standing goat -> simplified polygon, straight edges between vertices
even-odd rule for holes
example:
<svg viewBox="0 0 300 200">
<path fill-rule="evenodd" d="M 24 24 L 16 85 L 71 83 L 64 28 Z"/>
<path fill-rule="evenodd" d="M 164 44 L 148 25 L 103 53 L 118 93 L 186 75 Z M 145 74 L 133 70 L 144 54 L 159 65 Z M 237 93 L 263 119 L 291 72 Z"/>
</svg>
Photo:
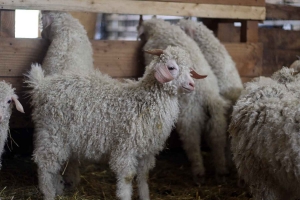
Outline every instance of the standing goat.
<svg viewBox="0 0 300 200">
<path fill-rule="evenodd" d="M 245 85 L 245 90 L 234 107 L 231 123 L 229 129 L 231 135 L 233 158 L 237 168 L 239 175 L 250 187 L 255 200 L 269 200 L 300 199 L 300 194 L 299 190 L 300 184 L 300 151 L 299 147 L 300 135 L 300 112 L 299 108 L 300 102 L 300 89 L 299 85 L 300 73 L 294 73 L 294 68 L 283 68 L 273 74 L 271 78 L 261 77 L 255 79 Z"/>
<path fill-rule="evenodd" d="M 212 151 L 212 153 L 216 174 L 221 176 L 227 173 L 225 154 L 226 141 L 227 137 L 226 133 L 227 129 L 227 112 L 229 105 L 229 103 L 221 97 L 218 85 L 217 79 L 203 55 L 197 44 L 178 27 L 160 19 L 153 19 L 141 22 L 138 28 L 139 35 L 147 41 L 143 49 L 164 48 L 169 45 L 177 46 L 186 50 L 191 58 L 193 68 L 197 71 L 208 76 L 204 81 L 194 83 L 197 85 L 195 92 L 187 95 L 181 95 L 179 100 L 180 106 L 180 115 L 176 125 L 177 131 L 183 143 L 183 146 L 190 161 L 192 166 L 192 171 L 194 180 L 198 185 L 204 180 L 205 170 L 200 148 L 201 140 L 202 135 L 206 139 Z M 146 65 L 150 62 L 151 56 L 145 55 Z"/>
<path fill-rule="evenodd" d="M 102 74 L 97 69 L 88 74 L 70 72 L 45 77 L 41 67 L 34 65 L 29 73 L 27 82 L 31 88 L 33 112 L 32 117 L 35 124 L 35 147 L 33 158 L 38 167 L 39 186 L 46 200 L 53 200 L 56 194 L 61 193 L 61 187 L 56 185 L 62 178 L 60 174 L 64 165 L 68 163 L 84 159 L 98 161 L 107 154 L 110 167 L 117 175 L 117 197 L 122 200 L 130 200 L 132 195 L 132 180 L 137 174 L 137 179 L 140 199 L 150 200 L 147 180 L 148 172 L 155 164 L 155 157 L 164 147 L 165 142 L 168 137 L 178 117 L 179 109 L 177 91 L 182 90 L 189 92 L 194 90 L 194 82 L 190 74 L 195 78 L 204 78 L 191 69 L 192 64 L 188 54 L 184 51 L 177 47 L 169 47 L 163 51 L 157 50 L 148 52 L 157 55 L 149 65 L 143 77 L 138 82 L 122 83 Z"/>
<path fill-rule="evenodd" d="M 3 154 L 4 148 L 5 143 L 7 139 L 9 127 L 9 120 L 11 115 L 13 104 L 15 104 L 17 110 L 23 113 L 24 113 L 24 110 L 21 104 L 18 100 L 18 98 L 10 84 L 5 83 L 7 82 L 1 81 L 0 84 L 0 133 L 0 156 Z M 0 169 L 1 167 L 1 159 L 0 161 Z"/>
<path fill-rule="evenodd" d="M 186 33 L 188 35 L 196 42 L 203 53 L 205 58 L 206 59 L 217 78 L 221 94 L 227 99 L 231 101 L 233 105 L 239 97 L 243 88 L 242 82 L 237 69 L 234 62 L 226 49 L 214 35 L 212 31 L 207 28 L 203 23 L 190 20 L 181 19 L 178 24 Z"/>
</svg>

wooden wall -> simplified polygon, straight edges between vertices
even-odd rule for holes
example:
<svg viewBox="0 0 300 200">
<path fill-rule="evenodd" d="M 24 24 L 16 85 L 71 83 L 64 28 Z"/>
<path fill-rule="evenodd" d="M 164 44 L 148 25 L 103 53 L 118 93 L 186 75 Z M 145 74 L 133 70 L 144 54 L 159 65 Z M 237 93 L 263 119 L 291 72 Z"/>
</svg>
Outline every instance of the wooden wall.
<svg viewBox="0 0 300 200">
<path fill-rule="evenodd" d="M 0 0 L 0 9 L 19 9 L 69 11 L 83 23 L 88 31 L 89 38 L 93 38 L 96 13 L 144 14 L 157 15 L 188 16 L 211 18 L 218 18 L 243 20 L 242 40 L 235 43 L 225 43 L 225 46 L 237 64 L 238 69 L 244 80 L 248 80 L 262 73 L 262 61 L 263 47 L 257 40 L 257 24 L 259 20 L 264 20 L 266 15 L 265 0 L 159 0 L 155 1 L 151 0 L 99 0 L 95 1 L 83 0 Z M 25 106 L 25 115 L 14 111 L 11 120 L 11 128 L 24 128 L 33 127 L 30 118 L 30 109 L 28 105 L 29 99 L 25 99 L 26 89 L 23 84 L 24 73 L 30 69 L 30 65 L 35 62 L 41 63 L 49 45 L 46 40 L 38 39 L 18 39 L 14 38 L 14 11 L 6 11 L 2 10 L 0 17 L 0 79 L 10 82 L 16 89 L 17 94 L 20 96 L 20 100 Z M 143 73 L 144 68 L 142 59 L 141 42 L 135 41 L 97 41 L 91 40 L 94 50 L 94 59 L 95 67 L 115 78 L 132 78 L 140 77 Z"/>
</svg>

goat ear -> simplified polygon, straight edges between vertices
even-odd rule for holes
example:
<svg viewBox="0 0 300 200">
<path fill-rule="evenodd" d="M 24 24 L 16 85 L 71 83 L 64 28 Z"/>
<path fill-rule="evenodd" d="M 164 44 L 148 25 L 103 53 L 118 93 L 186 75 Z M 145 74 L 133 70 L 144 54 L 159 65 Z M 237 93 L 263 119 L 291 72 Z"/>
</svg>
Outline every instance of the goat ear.
<svg viewBox="0 0 300 200">
<path fill-rule="evenodd" d="M 154 75 L 157 80 L 161 83 L 165 83 L 170 81 L 174 79 L 174 78 L 165 64 L 158 64 L 159 66 L 157 67 Z"/>
<path fill-rule="evenodd" d="M 140 15 L 139 22 L 137 28 L 138 35 L 137 36 L 137 41 L 140 37 L 142 40 L 142 35 L 144 34 L 143 19 L 143 17 L 144 16 Z"/>
<path fill-rule="evenodd" d="M 154 55 L 159 56 L 164 53 L 162 49 L 154 49 L 150 50 L 144 50 L 144 52 L 150 54 Z"/>
<path fill-rule="evenodd" d="M 138 26 L 141 26 L 143 23 L 143 15 L 140 15 L 139 20 Z"/>
<path fill-rule="evenodd" d="M 49 14 L 48 12 L 42 12 L 42 20 L 43 30 L 44 30 L 48 27 L 53 23 L 53 19 Z"/>
<path fill-rule="evenodd" d="M 191 77 L 195 79 L 203 79 L 207 77 L 207 75 L 201 75 L 194 71 L 195 70 L 190 70 L 192 71 L 189 73 L 191 73 Z"/>
<path fill-rule="evenodd" d="M 20 112 L 25 113 L 23 107 L 19 101 L 16 95 L 14 95 L 13 94 L 12 99 L 14 102 L 16 106 L 16 109 Z"/>
</svg>

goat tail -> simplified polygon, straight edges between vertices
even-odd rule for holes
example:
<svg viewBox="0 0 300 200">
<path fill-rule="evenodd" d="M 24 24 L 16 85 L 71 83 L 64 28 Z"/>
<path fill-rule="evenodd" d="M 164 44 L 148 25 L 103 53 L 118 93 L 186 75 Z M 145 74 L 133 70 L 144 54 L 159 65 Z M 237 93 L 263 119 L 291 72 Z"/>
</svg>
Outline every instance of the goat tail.
<svg viewBox="0 0 300 200">
<path fill-rule="evenodd" d="M 35 90 L 39 88 L 39 86 L 45 77 L 44 74 L 44 72 L 40 64 L 34 63 L 31 66 L 31 70 L 26 74 L 25 75 L 26 79 L 25 82 L 29 88 Z"/>
</svg>

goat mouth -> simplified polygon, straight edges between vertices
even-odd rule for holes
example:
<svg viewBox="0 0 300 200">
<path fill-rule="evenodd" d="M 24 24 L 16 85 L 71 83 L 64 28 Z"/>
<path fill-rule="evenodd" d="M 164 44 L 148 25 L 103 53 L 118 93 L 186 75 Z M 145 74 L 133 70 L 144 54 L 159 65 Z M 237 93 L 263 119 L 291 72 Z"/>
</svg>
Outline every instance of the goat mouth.
<svg viewBox="0 0 300 200">
<path fill-rule="evenodd" d="M 185 90 L 183 91 L 190 92 L 194 91 L 194 89 L 192 89 L 185 87 L 181 87 Z"/>
</svg>

